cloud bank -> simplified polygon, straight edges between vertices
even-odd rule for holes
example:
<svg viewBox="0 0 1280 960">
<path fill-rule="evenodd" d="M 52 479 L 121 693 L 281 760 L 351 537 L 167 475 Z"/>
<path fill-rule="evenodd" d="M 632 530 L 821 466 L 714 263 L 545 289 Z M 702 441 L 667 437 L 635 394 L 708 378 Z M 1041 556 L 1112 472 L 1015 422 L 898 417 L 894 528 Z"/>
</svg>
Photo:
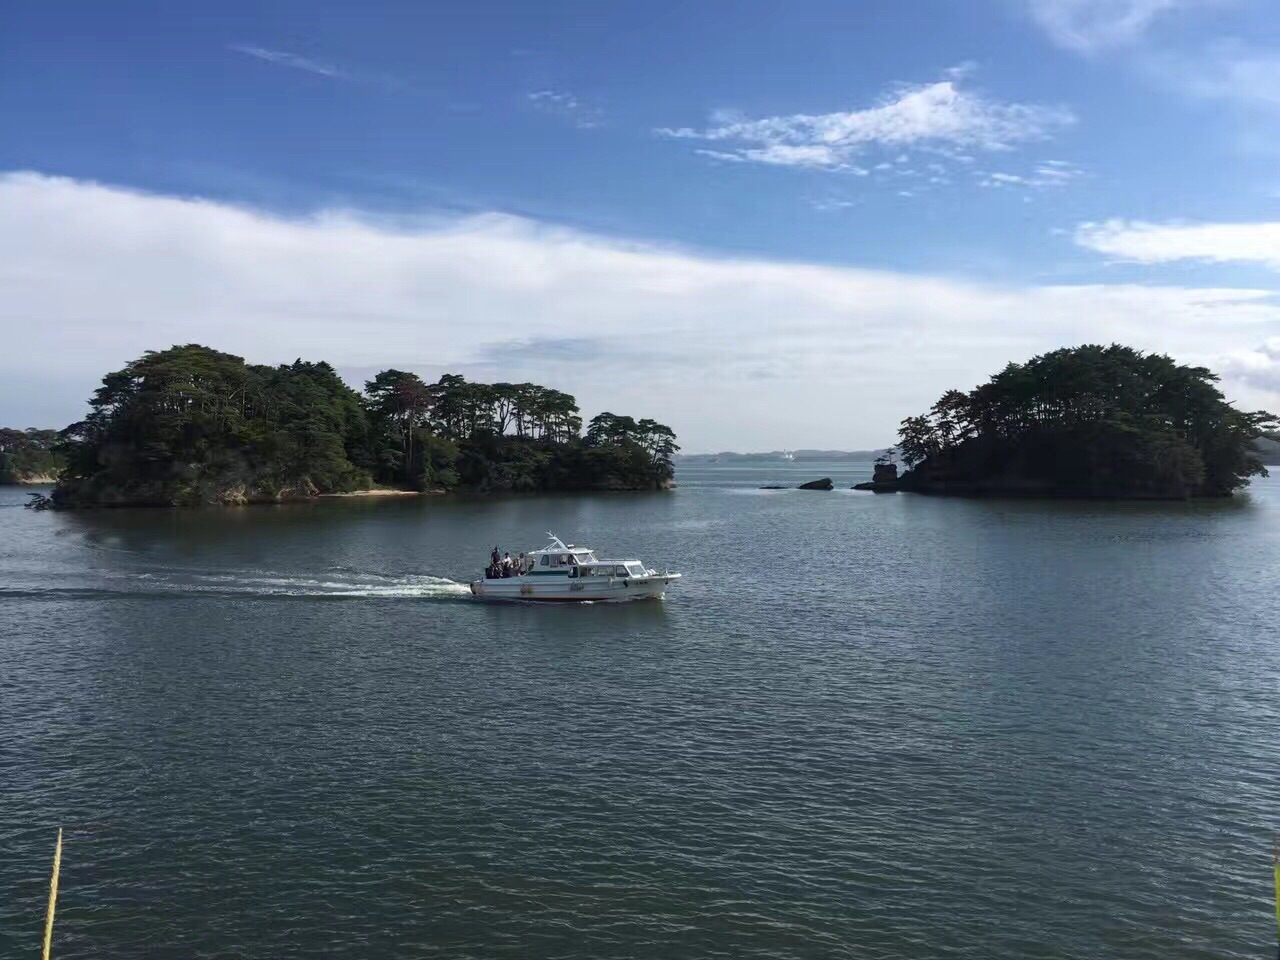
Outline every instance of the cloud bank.
<svg viewBox="0 0 1280 960">
<path fill-rule="evenodd" d="M 871 446 L 890 440 L 900 418 L 926 408 L 948 387 L 969 387 L 1012 360 L 1067 344 L 1116 340 L 1208 364 L 1280 334 L 1280 310 L 1267 291 L 1126 285 L 1050 286 L 995 285 L 891 271 L 729 258 L 613 239 L 503 215 L 385 221 L 347 210 L 324 210 L 296 219 L 205 200 L 156 195 L 32 173 L 0 175 L 0 324 L 10 335 L 0 361 L 0 424 L 59 426 L 78 417 L 101 376 L 148 349 L 199 341 L 265 364 L 326 358 L 356 385 L 387 365 L 415 370 L 433 379 L 447 370 L 478 377 L 539 380 L 574 393 L 588 416 L 605 408 L 656 417 L 678 430 L 686 449 Z"/>
</svg>

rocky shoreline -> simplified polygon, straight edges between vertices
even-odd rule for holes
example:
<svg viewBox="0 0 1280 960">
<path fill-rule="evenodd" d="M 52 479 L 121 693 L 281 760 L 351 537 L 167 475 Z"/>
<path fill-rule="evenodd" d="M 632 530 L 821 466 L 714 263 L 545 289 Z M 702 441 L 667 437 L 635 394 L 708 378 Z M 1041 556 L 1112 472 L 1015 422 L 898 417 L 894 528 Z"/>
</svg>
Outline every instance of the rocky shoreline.
<svg viewBox="0 0 1280 960">
<path fill-rule="evenodd" d="M 1051 480 L 1004 474 L 978 479 L 949 475 L 942 471 L 932 471 L 924 464 L 899 476 L 895 464 L 877 465 L 872 481 L 857 484 L 852 489 L 877 493 L 916 493 L 925 495 L 983 499 L 1048 499 L 1178 501 L 1201 497 L 1230 496 L 1230 494 L 1194 494 L 1186 489 L 1173 489 L 1166 491 L 1137 491 L 1117 486 L 1085 490 L 1066 488 Z"/>
<path fill-rule="evenodd" d="M 11 476 L 0 480 L 0 485 L 16 486 L 54 485 L 57 481 L 56 477 L 50 475 L 38 474 L 30 474 L 21 476 Z"/>
<path fill-rule="evenodd" d="M 352 491 L 317 494 L 314 499 L 341 498 L 409 497 L 434 496 L 446 495 L 446 491 L 442 489 L 436 489 L 424 491 L 379 488 Z"/>
</svg>

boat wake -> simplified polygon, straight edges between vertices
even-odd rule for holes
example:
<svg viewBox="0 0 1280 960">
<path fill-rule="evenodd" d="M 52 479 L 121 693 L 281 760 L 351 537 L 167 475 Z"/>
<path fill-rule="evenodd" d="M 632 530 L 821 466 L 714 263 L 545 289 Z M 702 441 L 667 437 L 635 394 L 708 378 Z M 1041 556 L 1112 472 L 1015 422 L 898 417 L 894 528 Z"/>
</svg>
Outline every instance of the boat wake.
<svg viewBox="0 0 1280 960">
<path fill-rule="evenodd" d="M 338 577 L 317 578 L 305 576 L 276 575 L 257 577 L 215 575 L 195 578 L 190 587 L 197 592 L 224 592 L 266 596 L 396 598 L 441 598 L 470 596 L 469 586 L 446 578 L 423 575 L 394 577 L 370 574 L 360 575 L 347 573 Z"/>
<path fill-rule="evenodd" d="M 189 595 L 232 597 L 415 599 L 447 600 L 470 597 L 469 585 L 446 578 L 426 575 L 391 576 L 344 571 L 310 575 L 257 571 L 196 572 L 192 571 L 136 572 L 122 571 L 102 574 L 74 585 L 62 584 L 56 586 L 45 583 L 0 587 L 0 596 L 92 597 L 97 596 L 167 597 Z"/>
</svg>

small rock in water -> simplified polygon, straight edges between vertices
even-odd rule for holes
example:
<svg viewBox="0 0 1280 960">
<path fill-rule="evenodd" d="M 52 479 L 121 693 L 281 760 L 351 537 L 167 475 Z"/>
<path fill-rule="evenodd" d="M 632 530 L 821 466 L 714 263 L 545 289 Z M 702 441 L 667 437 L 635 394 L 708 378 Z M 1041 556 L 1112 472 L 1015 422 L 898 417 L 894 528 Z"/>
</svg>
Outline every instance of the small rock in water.
<svg viewBox="0 0 1280 960">
<path fill-rule="evenodd" d="M 834 489 L 833 481 L 829 478 L 824 478 L 812 481 L 800 485 L 798 489 L 805 490 L 822 490 L 829 491 Z"/>
</svg>

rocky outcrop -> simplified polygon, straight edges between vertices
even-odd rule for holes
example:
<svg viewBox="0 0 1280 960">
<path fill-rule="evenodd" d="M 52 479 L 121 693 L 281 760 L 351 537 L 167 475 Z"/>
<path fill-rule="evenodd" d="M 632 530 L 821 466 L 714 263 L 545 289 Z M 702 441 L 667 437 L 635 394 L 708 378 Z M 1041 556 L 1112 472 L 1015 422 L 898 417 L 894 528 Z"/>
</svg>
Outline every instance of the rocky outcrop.
<svg viewBox="0 0 1280 960">
<path fill-rule="evenodd" d="M 852 489 L 879 493 L 896 492 L 899 488 L 898 464 L 882 462 L 875 462 L 872 481 L 855 484 Z"/>
<path fill-rule="evenodd" d="M 802 484 L 797 487 L 776 484 L 772 485 L 763 485 L 758 489 L 767 490 L 784 490 L 789 489 L 812 490 L 824 490 L 829 491 L 834 489 L 834 484 L 830 478 L 823 478 Z"/>
</svg>

